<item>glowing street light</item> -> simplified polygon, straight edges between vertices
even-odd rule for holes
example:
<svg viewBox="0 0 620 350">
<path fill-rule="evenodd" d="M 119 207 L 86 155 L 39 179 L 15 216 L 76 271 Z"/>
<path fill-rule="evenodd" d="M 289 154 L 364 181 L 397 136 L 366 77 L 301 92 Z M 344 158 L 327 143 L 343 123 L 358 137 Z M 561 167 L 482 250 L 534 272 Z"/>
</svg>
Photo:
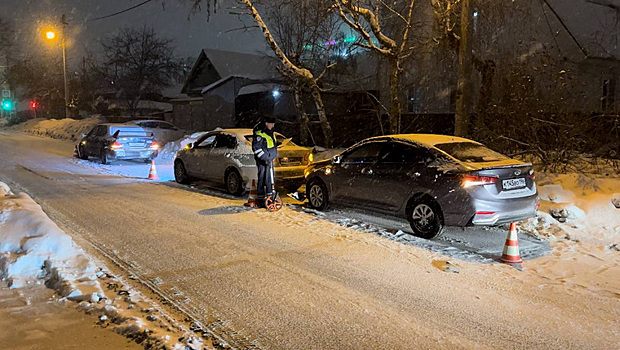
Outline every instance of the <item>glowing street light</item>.
<svg viewBox="0 0 620 350">
<path fill-rule="evenodd" d="M 62 55 L 63 59 L 63 75 L 64 79 L 65 101 L 65 118 L 70 118 L 69 101 L 69 93 L 67 76 L 66 67 L 66 46 L 65 42 L 66 32 L 66 26 L 67 24 L 66 19 L 64 13 L 61 17 L 62 31 L 59 35 L 60 35 L 61 39 Z M 57 33 L 53 30 L 48 30 L 45 34 L 46 40 L 53 40 L 57 37 Z"/>
</svg>

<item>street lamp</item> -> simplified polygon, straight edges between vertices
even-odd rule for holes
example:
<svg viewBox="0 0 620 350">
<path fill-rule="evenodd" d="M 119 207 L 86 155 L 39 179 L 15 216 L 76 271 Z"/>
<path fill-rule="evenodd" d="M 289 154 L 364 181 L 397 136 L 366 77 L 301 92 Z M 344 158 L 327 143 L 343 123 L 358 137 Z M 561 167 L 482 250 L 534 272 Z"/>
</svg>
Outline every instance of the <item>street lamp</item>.
<svg viewBox="0 0 620 350">
<path fill-rule="evenodd" d="M 65 118 L 69 118 L 70 114 L 69 105 L 69 93 L 67 76 L 66 67 L 66 44 L 65 40 L 66 34 L 66 28 L 67 22 L 64 14 L 62 14 L 60 23 L 62 24 L 62 32 L 58 34 L 61 39 L 62 54 L 63 62 L 63 75 L 64 81 L 65 103 Z M 48 30 L 45 34 L 46 39 L 53 40 L 57 37 L 57 33 L 53 30 Z"/>
</svg>

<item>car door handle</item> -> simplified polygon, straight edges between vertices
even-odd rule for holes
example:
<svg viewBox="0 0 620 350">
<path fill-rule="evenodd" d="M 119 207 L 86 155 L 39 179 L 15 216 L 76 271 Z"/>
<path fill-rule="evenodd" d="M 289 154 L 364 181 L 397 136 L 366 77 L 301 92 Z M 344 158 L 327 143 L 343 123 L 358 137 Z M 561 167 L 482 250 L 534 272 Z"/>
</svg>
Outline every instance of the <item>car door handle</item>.
<svg viewBox="0 0 620 350">
<path fill-rule="evenodd" d="M 361 171 L 362 174 L 371 175 L 374 173 L 372 169 L 368 168 L 363 168 Z"/>
</svg>

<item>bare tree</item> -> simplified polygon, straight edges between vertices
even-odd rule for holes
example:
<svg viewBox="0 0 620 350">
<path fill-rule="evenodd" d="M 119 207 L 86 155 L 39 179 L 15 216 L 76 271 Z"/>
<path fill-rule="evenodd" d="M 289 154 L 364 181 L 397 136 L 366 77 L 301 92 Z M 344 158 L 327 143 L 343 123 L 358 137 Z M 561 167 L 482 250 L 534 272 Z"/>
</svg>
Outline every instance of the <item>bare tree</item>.
<svg viewBox="0 0 620 350">
<path fill-rule="evenodd" d="M 342 40 L 341 24 L 339 17 L 329 12 L 332 0 L 276 0 L 265 3 L 266 13 L 269 20 L 269 26 L 276 42 L 284 53 L 295 66 L 307 69 L 313 73 L 318 83 L 337 63 L 335 57 L 351 46 Z M 281 69 L 282 74 L 293 89 L 294 100 L 298 114 L 299 120 L 300 142 L 307 145 L 309 133 L 309 118 L 303 103 L 303 94 L 309 85 L 296 72 L 289 69 Z"/>
<path fill-rule="evenodd" d="M 389 125 L 390 133 L 399 133 L 401 124 L 401 83 L 404 61 L 412 54 L 415 47 L 411 43 L 411 30 L 413 26 L 413 17 L 416 0 L 393 2 L 391 6 L 387 1 L 379 0 L 334 0 L 334 7 L 344 22 L 362 37 L 362 41 L 359 45 L 368 49 L 387 59 L 389 70 L 390 102 Z M 391 24 L 392 29 L 387 28 Z"/>
<path fill-rule="evenodd" d="M 327 117 L 319 83 L 320 75 L 316 77 L 311 70 L 301 65 L 300 63 L 290 59 L 286 52 L 281 47 L 263 19 L 253 1 L 249 0 L 234 0 L 246 8 L 262 32 L 266 42 L 281 62 L 283 72 L 290 77 L 295 77 L 302 84 L 308 87 L 311 93 L 324 136 L 324 142 L 326 147 L 331 147 L 333 136 L 332 129 Z M 201 9 L 201 4 L 206 3 L 207 7 L 219 5 L 217 0 L 193 0 L 193 9 Z"/>
<path fill-rule="evenodd" d="M 172 40 L 158 37 L 152 28 L 145 27 L 141 29 L 123 28 L 117 33 L 102 43 L 105 57 L 100 69 L 101 73 L 114 89 L 118 98 L 123 99 L 134 118 L 140 101 L 147 95 L 160 93 L 162 88 L 170 86 L 174 78 L 179 72 L 179 61 L 174 58 Z"/>
</svg>

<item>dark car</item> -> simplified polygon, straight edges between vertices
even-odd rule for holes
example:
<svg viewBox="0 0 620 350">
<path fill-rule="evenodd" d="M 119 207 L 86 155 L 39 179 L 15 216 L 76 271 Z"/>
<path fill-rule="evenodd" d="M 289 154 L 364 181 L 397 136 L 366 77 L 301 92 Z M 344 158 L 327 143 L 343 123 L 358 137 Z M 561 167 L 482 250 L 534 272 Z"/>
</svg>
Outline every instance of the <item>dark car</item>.
<svg viewBox="0 0 620 350">
<path fill-rule="evenodd" d="M 315 163 L 306 169 L 306 189 L 309 206 L 321 210 L 326 209 L 331 201 L 407 218 L 415 235 L 431 239 L 441 234 L 444 226 L 493 225 L 523 220 L 534 216 L 538 205 L 537 192 L 532 165 L 507 157 L 471 140 L 451 136 L 415 134 L 376 137 L 362 141 L 330 160 Z"/>
<path fill-rule="evenodd" d="M 82 159 L 87 159 L 90 157 L 98 157 L 103 165 L 112 160 L 116 160 L 139 159 L 148 162 L 157 156 L 159 146 L 153 137 L 151 133 L 147 133 L 143 128 L 135 125 L 111 123 L 96 125 L 88 134 L 84 135 L 76 147 L 77 156 Z"/>
</svg>

